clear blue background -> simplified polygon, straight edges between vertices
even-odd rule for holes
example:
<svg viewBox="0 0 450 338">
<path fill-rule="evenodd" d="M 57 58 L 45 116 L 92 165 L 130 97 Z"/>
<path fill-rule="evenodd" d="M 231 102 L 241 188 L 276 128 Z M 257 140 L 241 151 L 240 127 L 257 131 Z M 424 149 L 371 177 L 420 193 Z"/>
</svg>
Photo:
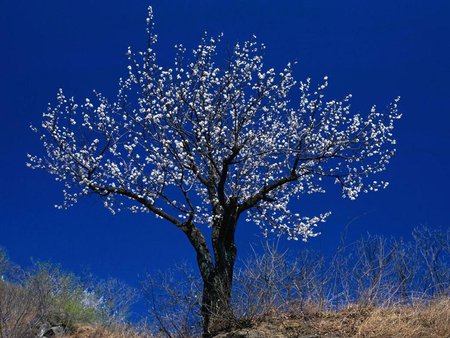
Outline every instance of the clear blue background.
<svg viewBox="0 0 450 338">
<path fill-rule="evenodd" d="M 325 74 L 330 76 L 329 98 L 339 98 L 350 92 L 354 95 L 354 110 L 367 111 L 374 102 L 384 108 L 397 94 L 402 96 L 401 106 L 404 116 L 397 128 L 398 152 L 385 176 L 392 182 L 386 191 L 363 196 L 356 201 L 342 200 L 337 189 L 328 194 L 301 198 L 296 208 L 308 215 L 332 209 L 333 214 L 321 228 L 323 235 L 307 243 L 282 241 L 281 245 L 293 248 L 309 247 L 327 251 L 334 246 L 345 226 L 350 220 L 349 239 L 356 238 L 366 233 L 407 236 L 415 226 L 449 227 L 450 117 L 450 2 L 433 0 L 324 1 L 316 0 L 240 1 L 154 0 L 153 4 L 159 40 L 159 60 L 169 65 L 174 54 L 173 45 L 180 42 L 193 48 L 205 30 L 214 34 L 225 32 L 225 42 L 229 44 L 249 38 L 254 33 L 267 44 L 266 65 L 282 66 L 290 60 L 299 60 L 295 75 L 300 79 L 310 76 L 319 81 Z M 58 88 L 63 87 L 66 93 L 84 99 L 95 88 L 110 96 L 115 94 L 118 78 L 126 73 L 126 49 L 130 45 L 137 49 L 145 47 L 146 1 L 82 0 L 9 1 L 0 0 L 0 236 L 0 246 L 6 248 L 14 261 L 26 266 L 32 258 L 61 263 L 64 268 L 77 272 L 89 269 L 100 277 L 114 276 L 136 286 L 140 274 L 194 259 L 193 251 L 182 234 L 173 225 L 157 220 L 152 215 L 110 214 L 95 197 L 87 198 L 68 211 L 52 208 L 62 197 L 60 185 L 44 172 L 31 171 L 25 167 L 26 153 L 40 153 L 42 149 L 38 138 L 28 128 L 30 123 L 38 124 L 48 102 L 53 101 Z M 256 226 L 243 223 L 238 229 L 237 238 L 240 257 L 251 251 L 249 243 L 258 243 L 262 239 Z"/>
</svg>

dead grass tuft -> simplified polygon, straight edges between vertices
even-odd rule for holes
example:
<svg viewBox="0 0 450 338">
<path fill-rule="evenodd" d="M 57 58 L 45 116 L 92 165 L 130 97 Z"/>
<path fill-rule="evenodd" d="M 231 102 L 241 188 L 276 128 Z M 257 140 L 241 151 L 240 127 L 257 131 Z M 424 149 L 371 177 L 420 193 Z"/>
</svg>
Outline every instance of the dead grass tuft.
<svg viewBox="0 0 450 338">
<path fill-rule="evenodd" d="M 146 333 L 142 333 L 130 327 L 118 326 L 116 327 L 106 328 L 102 326 L 80 326 L 74 329 L 71 334 L 64 336 L 64 338 L 157 338 Z"/>
<path fill-rule="evenodd" d="M 385 309 L 374 309 L 368 317 L 360 324 L 356 337 L 400 337 L 404 338 L 423 337 L 435 338 L 446 337 L 450 337 L 450 297 L 435 300 L 427 304 L 421 304 L 414 306 Z"/>
<path fill-rule="evenodd" d="M 385 308 L 357 305 L 351 305 L 344 309 L 337 311 L 321 311 L 316 308 L 312 307 L 297 314 L 291 313 L 267 315 L 256 320 L 245 330 L 239 329 L 235 331 L 245 337 L 283 337 L 290 338 L 302 336 L 329 337 L 347 337 L 361 338 L 365 337 L 422 338 L 435 338 L 450 337 L 450 297 L 446 297 L 426 303 L 422 303 L 414 305 Z M 223 333 L 219 336 L 224 338 L 233 337 L 234 332 Z"/>
</svg>

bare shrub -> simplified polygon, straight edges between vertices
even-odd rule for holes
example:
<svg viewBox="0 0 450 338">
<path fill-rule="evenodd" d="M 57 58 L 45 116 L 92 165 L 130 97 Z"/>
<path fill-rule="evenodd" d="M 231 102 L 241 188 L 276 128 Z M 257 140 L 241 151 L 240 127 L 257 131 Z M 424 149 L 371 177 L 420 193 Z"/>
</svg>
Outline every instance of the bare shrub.
<svg viewBox="0 0 450 338">
<path fill-rule="evenodd" d="M 233 308 L 237 325 L 248 325 L 264 318 L 282 315 L 297 316 L 314 313 L 345 310 L 350 306 L 356 306 L 359 311 L 371 311 L 371 309 L 396 308 L 400 306 L 418 306 L 427 304 L 432 300 L 443 296 L 448 297 L 450 278 L 450 230 L 431 230 L 427 228 L 415 228 L 411 241 L 368 235 L 355 242 L 348 244 L 343 241 L 332 257 L 326 257 L 321 253 L 305 250 L 296 256 L 290 256 L 285 252 L 280 252 L 275 245 L 264 243 L 262 253 L 255 253 L 243 262 L 235 274 Z"/>
<path fill-rule="evenodd" d="M 385 320 L 401 312 L 407 317 L 399 320 L 398 325 L 413 325 L 422 316 L 429 316 L 429 320 L 442 321 L 449 301 L 450 266 L 449 231 L 416 228 L 410 241 L 373 235 L 368 235 L 355 242 L 347 244 L 344 239 L 333 255 L 327 258 L 323 253 L 305 250 L 294 256 L 279 250 L 276 243 L 264 243 L 259 251 L 254 250 L 252 255 L 239 263 L 234 276 L 231 306 L 232 314 L 219 313 L 215 315 L 223 322 L 218 324 L 225 329 L 250 327 L 262 322 L 275 321 L 285 318 L 298 320 L 311 329 L 310 333 L 333 333 L 347 335 L 371 336 L 368 332 L 376 327 L 377 317 L 387 316 Z M 200 316 L 198 310 L 201 294 L 199 277 L 184 267 L 168 274 L 160 273 L 158 277 L 149 276 L 144 284 L 144 289 L 158 333 L 167 337 L 191 337 L 200 334 Z M 418 317 L 408 322 L 409 315 Z M 421 325 L 432 327 L 425 321 Z"/>
<path fill-rule="evenodd" d="M 280 252 L 274 244 L 264 243 L 262 255 L 253 250 L 253 255 L 242 262 L 241 267 L 235 272 L 233 307 L 236 317 L 241 324 L 249 323 L 264 316 L 290 312 L 294 309 L 301 310 L 307 303 L 320 302 L 323 298 L 323 292 L 321 288 L 323 275 L 323 258 L 309 251 L 305 251 L 297 258 L 293 259 L 288 257 L 287 252 Z"/>
<path fill-rule="evenodd" d="M 262 312 L 277 311 L 283 303 L 280 298 L 282 298 L 280 293 L 285 280 L 292 278 L 290 271 L 286 271 L 287 265 L 283 254 L 268 245 L 264 246 L 265 254 L 261 255 L 256 254 L 244 261 L 241 267 L 236 270 L 234 284 L 234 292 L 232 302 L 237 318 L 244 320 L 250 321 L 257 317 L 262 315 Z M 281 280 L 277 277 L 281 276 Z"/>
<path fill-rule="evenodd" d="M 450 228 L 445 231 L 434 230 L 424 227 L 420 228 L 416 228 L 413 232 L 414 242 L 416 250 L 416 255 L 420 256 L 422 264 L 422 275 L 420 288 L 428 294 L 444 295 L 443 294 L 449 295 L 450 279 L 450 270 L 449 266 L 450 256 Z"/>
<path fill-rule="evenodd" d="M 39 301 L 35 296 L 35 291 L 25 287 L 26 279 L 26 273 L 10 261 L 5 251 L 0 248 L 0 338 L 21 337 L 26 337 L 31 336 L 44 321 Z"/>
<path fill-rule="evenodd" d="M 26 277 L 25 271 L 15 264 L 11 262 L 7 254 L 6 250 L 0 247 L 0 280 L 21 283 Z"/>
<path fill-rule="evenodd" d="M 329 307 L 338 309 L 351 303 L 381 307 L 387 307 L 402 304 L 414 304 L 423 300 L 427 300 L 448 294 L 450 285 L 450 253 L 449 249 L 450 237 L 448 230 L 431 230 L 427 228 L 416 228 L 413 232 L 412 240 L 408 241 L 401 239 L 390 239 L 380 236 L 369 235 L 353 243 L 346 245 L 341 245 L 332 259 L 329 271 L 330 288 Z"/>
<path fill-rule="evenodd" d="M 124 324 L 128 308 L 136 298 L 136 291 L 114 280 L 101 281 L 96 283 L 84 281 L 72 274 L 63 271 L 57 266 L 46 263 L 38 263 L 27 271 L 22 270 L 10 263 L 5 253 L 0 252 L 0 268 L 3 276 L 0 282 L 0 338 L 34 337 L 43 329 L 53 326 L 58 326 L 69 332 L 75 330 L 76 326 L 82 324 L 99 324 L 105 327 L 119 326 Z"/>
<path fill-rule="evenodd" d="M 100 312 L 101 322 L 103 326 L 122 326 L 127 323 L 130 312 L 130 308 L 139 300 L 139 294 L 138 290 L 114 278 L 110 278 L 105 280 L 100 280 L 92 279 L 84 283 L 84 299 L 83 301 L 85 304 L 91 302 L 91 305 L 95 305 Z"/>
<path fill-rule="evenodd" d="M 40 317 L 39 305 L 36 299 L 30 290 L 24 288 L 19 285 L 11 284 L 4 281 L 0 281 L 0 338 L 23 337 L 30 337 L 43 322 L 43 318 Z"/>
<path fill-rule="evenodd" d="M 148 274 L 142 284 L 143 294 L 149 308 L 149 323 L 155 335 L 161 335 L 167 337 L 174 337 L 187 338 L 201 335 L 202 329 L 202 324 L 200 308 L 202 293 L 202 285 L 198 274 L 194 273 L 192 269 L 186 265 L 180 265 L 173 270 L 152 274 Z"/>
</svg>

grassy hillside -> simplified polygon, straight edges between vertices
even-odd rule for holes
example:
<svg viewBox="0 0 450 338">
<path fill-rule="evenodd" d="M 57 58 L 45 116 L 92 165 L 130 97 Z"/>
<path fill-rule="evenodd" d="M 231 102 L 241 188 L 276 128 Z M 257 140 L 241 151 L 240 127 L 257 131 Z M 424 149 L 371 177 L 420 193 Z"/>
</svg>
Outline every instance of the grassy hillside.
<svg viewBox="0 0 450 338">
<path fill-rule="evenodd" d="M 233 292 L 233 313 L 223 316 L 217 324 L 218 338 L 249 337 L 450 337 L 450 231 L 440 231 L 416 228 L 410 241 L 368 236 L 354 243 L 340 245 L 333 256 L 326 257 L 317 252 L 303 251 L 295 255 L 277 250 L 274 246 L 265 244 L 262 251 L 240 262 L 235 274 Z M 136 290 L 116 280 L 97 280 L 92 277 L 81 277 L 63 271 L 60 267 L 45 263 L 38 263 L 26 270 L 15 265 L 9 261 L 4 251 L 0 251 L 0 338 L 57 337 L 143 337 L 196 337 L 200 335 L 201 321 L 199 310 L 201 295 L 201 284 L 195 270 L 183 266 L 163 273 L 148 275 L 142 282 L 140 290 Z M 138 300 L 147 304 L 147 310 L 140 314 L 141 320 L 129 321 L 133 303 Z"/>
</svg>

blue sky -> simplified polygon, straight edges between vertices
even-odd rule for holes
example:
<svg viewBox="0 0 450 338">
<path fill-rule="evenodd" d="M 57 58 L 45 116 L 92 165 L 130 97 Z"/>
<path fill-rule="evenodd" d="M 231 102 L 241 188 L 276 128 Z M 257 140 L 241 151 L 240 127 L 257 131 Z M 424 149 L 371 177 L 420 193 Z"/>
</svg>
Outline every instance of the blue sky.
<svg viewBox="0 0 450 338">
<path fill-rule="evenodd" d="M 295 74 L 300 80 L 309 76 L 319 81 L 325 74 L 330 77 L 329 97 L 339 98 L 351 91 L 355 111 L 367 111 L 373 103 L 383 107 L 398 95 L 402 96 L 400 107 L 404 115 L 397 128 L 398 152 L 385 176 L 392 183 L 386 191 L 363 196 L 356 201 L 342 200 L 337 189 L 326 195 L 304 196 L 295 207 L 307 214 L 330 210 L 334 213 L 321 227 L 322 235 L 306 244 L 281 242 L 283 246 L 300 249 L 306 246 L 325 251 L 334 246 L 345 226 L 351 221 L 349 238 L 356 238 L 366 233 L 400 236 L 406 236 L 418 225 L 447 228 L 449 224 L 450 156 L 450 3 L 446 1 L 385 0 L 373 1 L 348 0 L 248 1 L 152 0 L 159 39 L 157 50 L 163 63 L 170 64 L 174 54 L 173 46 L 180 42 L 193 48 L 205 30 L 213 34 L 224 33 L 224 42 L 230 44 L 250 38 L 253 33 L 267 45 L 266 64 L 279 68 L 291 60 L 299 60 Z M 126 73 L 126 49 L 130 45 L 137 49 L 145 47 L 145 22 L 147 1 L 84 0 L 74 1 L 0 1 L 0 101 L 0 183 L 0 246 L 6 248 L 13 260 L 26 266 L 32 258 L 61 263 L 66 269 L 78 272 L 88 269 L 100 277 L 113 276 L 133 284 L 147 271 L 169 267 L 180 261 L 194 261 L 194 254 L 183 234 L 172 225 L 156 219 L 150 215 L 110 214 L 95 197 L 86 198 L 70 210 L 57 210 L 52 206 L 62 200 L 61 186 L 44 172 L 31 171 L 25 167 L 26 153 L 41 153 L 40 141 L 29 129 L 29 123 L 38 124 L 48 102 L 54 100 L 58 87 L 81 99 L 90 95 L 95 88 L 112 97 L 116 92 L 118 78 Z M 262 237 L 255 225 L 242 223 L 237 232 L 239 255 L 243 256 L 250 251 L 249 243 L 259 243 Z"/>
</svg>

